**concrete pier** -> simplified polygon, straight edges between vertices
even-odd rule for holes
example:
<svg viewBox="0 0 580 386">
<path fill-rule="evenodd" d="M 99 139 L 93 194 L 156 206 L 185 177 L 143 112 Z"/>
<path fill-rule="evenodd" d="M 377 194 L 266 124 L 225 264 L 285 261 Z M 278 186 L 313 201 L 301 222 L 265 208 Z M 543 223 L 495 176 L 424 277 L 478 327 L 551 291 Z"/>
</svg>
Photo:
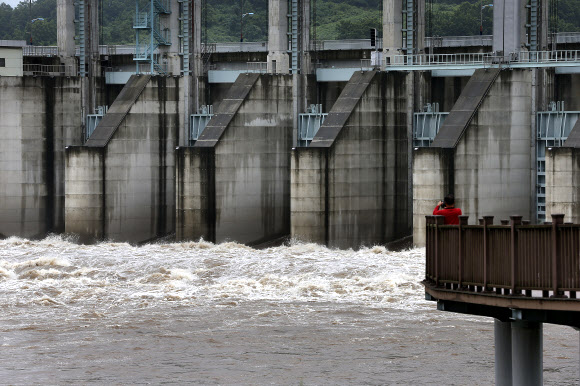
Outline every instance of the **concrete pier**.
<svg viewBox="0 0 580 386">
<path fill-rule="evenodd" d="M 132 76 L 84 147 L 69 147 L 66 152 L 66 208 L 65 212 L 66 232 L 78 234 L 82 242 L 91 242 L 104 239 L 133 242 L 142 242 L 166 235 L 174 231 L 175 208 L 175 166 L 174 151 L 178 138 L 179 128 L 184 124 L 181 120 L 179 95 L 180 78 L 141 76 Z"/>
<path fill-rule="evenodd" d="M 462 93 L 429 149 L 419 148 L 414 151 L 414 183 L 413 198 L 414 244 L 420 246 L 425 244 L 424 216 L 431 214 L 437 201 L 441 199 L 441 194 L 454 193 L 459 207 L 473 219 L 477 219 L 488 213 L 505 220 L 513 213 L 518 213 L 527 218 L 532 218 L 534 211 L 534 186 L 532 176 L 535 170 L 535 156 L 530 145 L 535 140 L 531 131 L 532 93 L 531 72 L 527 70 L 502 71 L 494 74 L 485 70 L 477 70 L 464 89 Z"/>
<path fill-rule="evenodd" d="M 0 236 L 16 236 L 28 238 L 36 238 L 43 237 L 52 232 L 58 233 L 64 231 L 64 144 L 80 144 L 81 103 L 79 97 L 80 82 L 78 78 L 26 77 L 0 77 L 0 138 L 0 182 Z"/>
<path fill-rule="evenodd" d="M 541 386 L 543 382 L 543 323 L 522 321 L 513 321 L 511 328 L 512 358 L 512 374 L 514 386 Z"/>
<path fill-rule="evenodd" d="M 327 118 L 309 146 L 295 148 L 292 156 L 291 195 L 292 237 L 340 248 L 359 247 L 365 245 L 382 244 L 408 234 L 410 226 L 407 209 L 408 155 L 406 82 L 410 79 L 403 73 L 379 73 L 370 71 L 355 73 L 330 111 Z"/>
<path fill-rule="evenodd" d="M 512 386 L 512 343 L 511 322 L 505 322 L 494 318 L 494 332 L 495 354 L 495 386 Z"/>
<path fill-rule="evenodd" d="M 285 74 L 289 73 L 290 65 L 289 61 L 288 48 L 288 0 L 269 0 L 269 5 L 268 9 L 269 15 L 268 36 L 269 50 L 267 58 L 268 73 L 276 73 Z"/>
<path fill-rule="evenodd" d="M 288 75 L 272 75 L 242 74 L 236 81 L 193 147 L 180 147 L 177 152 L 178 163 L 177 176 L 177 240 L 203 239 L 214 242 L 232 240 L 248 244 L 257 244 L 288 235 L 290 224 L 290 155 L 292 140 L 292 77 Z"/>
</svg>

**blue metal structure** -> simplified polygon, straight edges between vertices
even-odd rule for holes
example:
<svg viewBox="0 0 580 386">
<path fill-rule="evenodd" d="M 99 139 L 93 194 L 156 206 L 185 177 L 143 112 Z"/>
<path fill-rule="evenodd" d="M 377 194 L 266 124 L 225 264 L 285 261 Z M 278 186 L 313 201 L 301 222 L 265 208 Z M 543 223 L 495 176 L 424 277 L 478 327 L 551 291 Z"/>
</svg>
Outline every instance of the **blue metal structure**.
<svg viewBox="0 0 580 386">
<path fill-rule="evenodd" d="M 290 22 L 288 23 L 290 31 L 288 32 L 290 45 L 289 53 L 291 54 L 291 67 L 290 69 L 292 74 L 298 73 L 300 69 L 299 66 L 299 37 L 300 33 L 299 18 L 299 0 L 292 0 L 289 4 L 290 8 L 288 16 Z"/>
<path fill-rule="evenodd" d="M 181 47 L 181 52 L 183 56 L 183 65 L 182 74 L 189 75 L 190 71 L 190 47 L 189 43 L 190 37 L 190 9 L 189 11 L 190 0 L 177 0 L 180 5 L 180 32 L 179 36 L 182 42 Z"/>
<path fill-rule="evenodd" d="M 148 73 L 153 74 L 166 74 L 167 72 L 164 66 L 159 59 L 158 47 L 171 45 L 169 29 L 164 27 L 161 21 L 162 17 L 171 13 L 170 4 L 170 0 L 149 0 L 148 12 L 141 12 L 139 8 L 139 0 L 136 0 L 136 12 L 133 27 L 136 32 L 136 42 L 134 58 L 136 62 L 136 74 L 141 73 L 139 64 L 147 62 L 149 69 Z M 141 39 L 144 34 L 147 39 Z"/>
<path fill-rule="evenodd" d="M 320 128 L 328 114 L 329 113 L 322 113 L 322 104 L 312 104 L 308 109 L 308 113 L 299 114 L 298 129 L 299 135 L 298 142 L 299 146 L 308 146 Z"/>
<path fill-rule="evenodd" d="M 439 112 L 439 107 L 438 103 L 426 104 L 423 112 L 414 113 L 413 128 L 413 146 L 418 147 L 429 147 L 433 141 L 443 123 L 449 114 L 448 112 Z"/>
<path fill-rule="evenodd" d="M 193 145 L 198 139 L 201 134 L 213 116 L 213 105 L 203 105 L 198 114 L 192 114 L 190 117 L 190 126 L 189 139 L 190 145 Z"/>
<path fill-rule="evenodd" d="M 546 148 L 555 147 L 561 147 L 567 138 L 574 126 L 580 116 L 580 111 L 564 111 L 564 102 L 550 102 L 549 111 L 537 112 L 537 144 L 536 148 L 537 162 L 537 180 L 536 185 L 537 219 L 538 223 L 544 223 L 546 214 L 546 185 L 545 160 Z"/>
<path fill-rule="evenodd" d="M 86 118 L 86 129 L 84 139 L 85 143 L 92 134 L 108 110 L 108 106 L 98 106 L 94 114 L 88 114 Z"/>
<path fill-rule="evenodd" d="M 77 4 L 76 2 L 78 13 L 78 28 L 79 54 L 79 58 L 80 76 L 85 78 L 86 74 L 86 47 L 85 24 L 85 0 L 78 0 Z"/>
</svg>

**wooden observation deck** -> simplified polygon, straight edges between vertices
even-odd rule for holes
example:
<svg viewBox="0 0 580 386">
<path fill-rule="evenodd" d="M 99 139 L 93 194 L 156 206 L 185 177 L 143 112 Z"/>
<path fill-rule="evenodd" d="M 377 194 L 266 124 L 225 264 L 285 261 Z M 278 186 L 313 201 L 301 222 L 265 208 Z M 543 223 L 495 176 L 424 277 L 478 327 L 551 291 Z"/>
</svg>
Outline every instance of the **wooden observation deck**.
<svg viewBox="0 0 580 386">
<path fill-rule="evenodd" d="M 500 225 L 494 225 L 492 215 L 479 220 L 479 225 L 467 225 L 468 216 L 460 216 L 460 225 L 444 225 L 444 216 L 427 216 L 426 227 L 426 273 L 424 283 L 427 299 L 437 301 L 437 308 L 440 310 L 495 318 L 495 330 L 496 385 L 542 385 L 542 323 L 557 324 L 580 328 L 580 224 L 564 223 L 564 215 L 554 214 L 551 221 L 540 225 L 531 225 L 520 216 L 511 216 L 509 221 L 503 220 Z"/>
</svg>

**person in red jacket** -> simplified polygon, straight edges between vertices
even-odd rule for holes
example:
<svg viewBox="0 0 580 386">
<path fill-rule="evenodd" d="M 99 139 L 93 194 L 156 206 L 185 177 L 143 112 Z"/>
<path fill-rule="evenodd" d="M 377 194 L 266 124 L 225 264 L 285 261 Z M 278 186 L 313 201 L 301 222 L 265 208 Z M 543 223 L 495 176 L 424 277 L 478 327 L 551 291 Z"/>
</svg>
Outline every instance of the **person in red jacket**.
<svg viewBox="0 0 580 386">
<path fill-rule="evenodd" d="M 444 201 L 439 201 L 433 212 L 433 215 L 441 215 L 445 217 L 444 224 L 447 225 L 459 225 L 459 216 L 463 214 L 460 208 L 455 208 L 455 199 L 453 194 L 448 194 L 444 199 Z M 442 207 L 442 209 L 438 208 Z"/>
</svg>

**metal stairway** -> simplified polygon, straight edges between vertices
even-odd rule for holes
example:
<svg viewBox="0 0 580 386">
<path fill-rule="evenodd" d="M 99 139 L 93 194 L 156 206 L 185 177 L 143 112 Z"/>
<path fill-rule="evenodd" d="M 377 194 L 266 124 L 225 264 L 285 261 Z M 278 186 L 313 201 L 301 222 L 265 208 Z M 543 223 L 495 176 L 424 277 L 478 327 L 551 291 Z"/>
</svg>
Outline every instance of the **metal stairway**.
<svg viewBox="0 0 580 386">
<path fill-rule="evenodd" d="M 171 14 L 170 4 L 170 0 L 150 0 L 148 12 L 139 12 L 139 0 L 136 0 L 136 12 L 133 27 L 136 32 L 136 41 L 134 59 L 137 69 L 136 74 L 145 73 L 165 75 L 167 72 L 164 65 L 160 63 L 159 59 L 160 55 L 157 49 L 161 46 L 167 46 L 171 45 L 169 29 L 164 27 L 162 23 L 162 18 L 167 15 Z M 148 71 L 141 71 L 140 64 L 149 64 Z M 145 39 L 140 38 L 145 37 Z"/>
</svg>

